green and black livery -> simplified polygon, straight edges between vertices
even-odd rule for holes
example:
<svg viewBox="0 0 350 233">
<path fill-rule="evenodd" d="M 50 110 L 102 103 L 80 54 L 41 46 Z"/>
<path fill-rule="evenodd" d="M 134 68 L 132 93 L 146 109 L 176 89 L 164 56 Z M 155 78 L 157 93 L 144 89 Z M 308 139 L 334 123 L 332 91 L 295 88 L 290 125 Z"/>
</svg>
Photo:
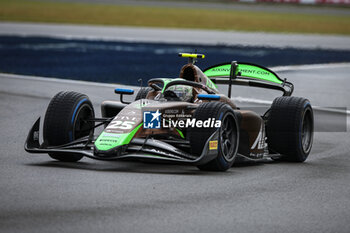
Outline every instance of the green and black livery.
<svg viewBox="0 0 350 233">
<path fill-rule="evenodd" d="M 128 103 L 122 96 L 134 94 L 134 90 L 116 88 L 115 93 L 120 95 L 120 101 L 104 101 L 101 105 L 101 117 L 96 117 L 94 108 L 88 96 L 72 91 L 62 91 L 54 96 L 48 106 L 42 128 L 43 137 L 40 136 L 40 117 L 32 126 L 25 143 L 25 150 L 30 153 L 46 153 L 54 159 L 66 162 L 75 162 L 84 157 L 100 160 L 131 160 L 152 161 L 196 165 L 200 170 L 224 171 L 230 168 L 238 157 L 253 160 L 269 158 L 297 162 L 304 162 L 310 153 L 313 137 L 313 111 L 310 103 L 306 98 L 292 97 L 293 84 L 279 78 L 277 74 L 267 68 L 255 64 L 235 62 L 216 65 L 202 71 L 194 64 L 197 58 L 205 58 L 200 54 L 180 54 L 181 57 L 187 57 L 190 61 L 181 68 L 180 75 L 175 78 L 156 78 L 148 80 L 148 86 L 139 90 L 134 101 Z M 283 96 L 277 98 L 262 116 L 251 110 L 241 110 L 231 98 L 231 85 L 242 85 L 282 91 Z M 168 127 L 148 128 L 144 123 L 144 113 L 154 111 L 154 117 L 162 122 L 189 120 L 189 126 L 179 125 Z M 226 95 L 219 92 L 217 85 L 228 85 L 228 91 Z M 208 123 L 208 127 L 204 127 L 196 122 Z M 98 126 L 104 129 L 96 133 Z M 221 123 L 214 126 L 213 121 Z"/>
</svg>

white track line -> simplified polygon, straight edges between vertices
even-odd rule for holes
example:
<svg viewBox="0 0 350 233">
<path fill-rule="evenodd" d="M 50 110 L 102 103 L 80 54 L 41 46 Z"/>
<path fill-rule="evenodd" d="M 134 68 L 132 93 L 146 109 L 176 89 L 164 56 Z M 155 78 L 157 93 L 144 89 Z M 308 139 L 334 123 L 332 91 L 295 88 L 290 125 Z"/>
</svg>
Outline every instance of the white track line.
<svg viewBox="0 0 350 233">
<path fill-rule="evenodd" d="M 337 68 L 346 67 L 350 67 L 350 63 L 328 63 L 324 64 L 318 64 L 300 65 L 281 66 L 278 66 L 270 68 L 272 70 L 276 72 L 290 71 L 299 70 L 303 70 L 320 69 Z"/>
<path fill-rule="evenodd" d="M 273 101 L 258 99 L 252 98 L 248 98 L 239 96 L 237 97 L 230 98 L 233 100 L 239 102 L 251 103 L 256 104 L 271 105 Z M 337 113 L 345 114 L 350 115 L 350 110 L 342 110 L 334 108 L 328 108 L 317 106 L 312 106 L 313 109 L 320 111 L 330 112 Z"/>
<path fill-rule="evenodd" d="M 9 74 L 5 73 L 0 73 L 0 76 L 5 77 L 17 79 L 33 80 L 38 81 L 50 82 L 59 83 L 63 83 L 74 84 L 91 86 L 108 87 L 113 87 L 120 86 L 121 84 L 100 83 L 96 82 L 92 82 L 79 80 L 63 79 L 47 77 L 34 76 L 26 75 Z M 124 86 L 129 86 L 127 85 L 122 85 Z"/>
<path fill-rule="evenodd" d="M 250 98 L 238 96 L 234 97 L 231 98 L 231 99 L 238 102 L 242 102 L 251 103 L 260 104 L 271 105 L 272 103 L 272 101 L 259 99 L 254 98 Z"/>
</svg>

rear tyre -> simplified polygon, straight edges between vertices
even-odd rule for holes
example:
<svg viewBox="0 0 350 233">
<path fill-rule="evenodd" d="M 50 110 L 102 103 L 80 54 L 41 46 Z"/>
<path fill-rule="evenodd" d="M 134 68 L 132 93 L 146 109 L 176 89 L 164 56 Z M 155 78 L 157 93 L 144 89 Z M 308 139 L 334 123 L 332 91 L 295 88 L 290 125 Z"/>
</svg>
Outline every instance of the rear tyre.
<svg viewBox="0 0 350 233">
<path fill-rule="evenodd" d="M 221 126 L 219 129 L 218 152 L 217 157 L 213 160 L 205 164 L 197 166 L 200 170 L 211 171 L 225 171 L 230 168 L 233 164 L 237 154 L 239 143 L 239 128 L 237 119 L 235 114 L 232 108 L 227 104 L 220 102 L 208 102 L 200 105 L 196 110 L 194 114 L 194 118 L 198 120 L 206 120 L 210 118 L 213 118 L 217 120 L 221 120 Z M 190 142 L 192 153 L 196 155 L 200 156 L 209 138 L 209 137 L 218 129 L 214 127 L 210 128 L 199 128 L 195 127 L 191 128 L 190 135 Z"/>
<path fill-rule="evenodd" d="M 309 100 L 299 97 L 279 97 L 274 100 L 268 115 L 266 128 L 268 147 L 269 145 L 269 151 L 279 153 L 284 156 L 280 159 L 294 162 L 304 162 L 307 158 L 311 150 L 313 139 L 314 120 L 313 115 L 313 111 Z"/>
<path fill-rule="evenodd" d="M 135 98 L 135 101 L 140 99 L 144 99 L 146 98 L 148 93 L 153 90 L 151 87 L 144 87 L 140 89 L 137 94 Z"/>
<path fill-rule="evenodd" d="M 89 135 L 92 136 L 94 123 L 90 121 L 86 121 L 87 119 L 94 118 L 94 110 L 91 102 L 86 95 L 70 91 L 62 91 L 55 95 L 50 102 L 45 115 L 43 131 L 45 146 L 57 146 L 68 143 L 75 140 Z M 65 162 L 75 162 L 80 160 L 83 156 L 81 155 L 73 155 L 58 153 L 49 153 L 49 156 L 54 159 Z"/>
</svg>

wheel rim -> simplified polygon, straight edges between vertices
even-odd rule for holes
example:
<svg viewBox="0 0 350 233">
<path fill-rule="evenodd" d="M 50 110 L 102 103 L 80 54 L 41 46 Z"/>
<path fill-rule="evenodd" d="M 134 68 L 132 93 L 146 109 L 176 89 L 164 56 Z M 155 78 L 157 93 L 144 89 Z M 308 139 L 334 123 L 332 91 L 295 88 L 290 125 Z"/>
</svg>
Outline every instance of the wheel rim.
<svg viewBox="0 0 350 233">
<path fill-rule="evenodd" d="M 94 125 L 95 124 L 91 121 L 86 121 L 89 119 L 94 117 L 93 111 L 91 107 L 89 105 L 85 104 L 78 110 L 73 126 L 73 140 L 87 136 L 93 131 L 91 129 Z"/>
<path fill-rule="evenodd" d="M 235 119 L 232 113 L 229 113 L 223 117 L 220 130 L 220 146 L 221 152 L 223 156 L 226 160 L 230 162 L 234 159 L 237 146 L 237 127 Z"/>
<path fill-rule="evenodd" d="M 313 130 L 311 113 L 309 110 L 305 112 L 302 124 L 301 135 L 302 148 L 304 152 L 304 153 L 308 153 L 311 147 L 312 141 L 312 132 Z"/>
</svg>

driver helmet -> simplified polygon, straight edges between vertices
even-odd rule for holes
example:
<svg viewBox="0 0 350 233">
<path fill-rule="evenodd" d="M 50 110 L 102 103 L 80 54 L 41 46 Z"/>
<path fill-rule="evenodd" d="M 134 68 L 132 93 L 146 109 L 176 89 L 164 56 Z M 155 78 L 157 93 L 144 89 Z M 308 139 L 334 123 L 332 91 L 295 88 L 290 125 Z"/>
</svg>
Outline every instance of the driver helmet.
<svg viewBox="0 0 350 233">
<path fill-rule="evenodd" d="M 180 101 L 191 102 L 193 98 L 192 88 L 191 86 L 183 85 L 176 85 L 169 87 L 168 90 L 173 91 L 177 96 L 180 100 Z"/>
</svg>

